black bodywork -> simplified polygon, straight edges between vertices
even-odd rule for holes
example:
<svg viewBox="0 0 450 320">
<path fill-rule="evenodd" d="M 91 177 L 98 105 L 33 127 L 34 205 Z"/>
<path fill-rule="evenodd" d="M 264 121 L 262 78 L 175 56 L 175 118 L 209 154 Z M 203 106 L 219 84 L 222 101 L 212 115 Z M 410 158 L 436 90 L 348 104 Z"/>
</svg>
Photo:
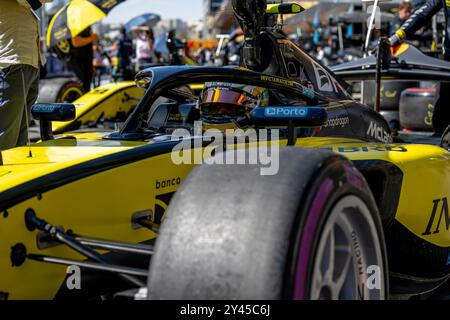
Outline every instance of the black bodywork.
<svg viewBox="0 0 450 320">
<path fill-rule="evenodd" d="M 264 31 L 261 36 L 264 42 L 262 59 L 268 62 L 262 72 L 254 71 L 242 68 L 194 67 L 179 66 L 175 67 L 158 67 L 145 70 L 138 74 L 136 78 L 137 83 L 146 88 L 146 93 L 142 100 L 126 122 L 121 131 L 110 135 L 109 139 L 128 140 L 134 140 L 145 139 L 157 133 L 148 126 L 149 119 L 158 111 L 157 98 L 163 96 L 172 100 L 172 106 L 167 116 L 180 106 L 186 110 L 186 105 L 190 105 L 192 110 L 190 119 L 191 124 L 198 119 L 199 113 L 194 111 L 196 107 L 197 97 L 185 91 L 178 89 L 194 83 L 217 82 L 227 82 L 264 87 L 270 89 L 271 93 L 270 106 L 319 106 L 326 109 L 328 119 L 327 124 L 318 129 L 309 131 L 309 136 L 352 138 L 375 142 L 392 142 L 390 129 L 384 118 L 372 109 L 353 100 L 347 89 L 347 84 L 335 76 L 333 72 L 321 65 L 313 58 L 279 33 Z M 167 104 L 162 104 L 161 108 L 167 108 Z M 180 119 L 187 118 L 180 114 Z M 306 131 L 302 131 L 303 137 Z"/>
<path fill-rule="evenodd" d="M 427 81 L 450 82 L 450 62 L 445 61 L 427 56 L 411 44 L 405 43 L 403 47 L 395 48 L 386 58 L 388 63 L 381 71 L 382 80 L 410 81 L 409 80 L 417 81 L 418 80 Z M 362 59 L 332 67 L 333 72 L 346 81 L 353 81 L 372 80 L 375 78 L 377 62 L 376 57 L 372 55 Z"/>
</svg>

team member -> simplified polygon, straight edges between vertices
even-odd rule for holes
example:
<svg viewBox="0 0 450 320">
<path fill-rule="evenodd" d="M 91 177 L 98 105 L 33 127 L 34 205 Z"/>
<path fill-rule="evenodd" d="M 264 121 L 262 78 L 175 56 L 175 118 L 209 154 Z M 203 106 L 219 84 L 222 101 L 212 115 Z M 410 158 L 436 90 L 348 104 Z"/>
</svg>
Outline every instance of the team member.
<svg viewBox="0 0 450 320">
<path fill-rule="evenodd" d="M 390 33 L 394 33 L 396 30 L 400 29 L 403 24 L 409 19 L 412 14 L 412 10 L 413 10 L 412 6 L 410 2 L 402 2 L 399 6 L 398 10 L 398 14 L 394 21 L 393 20 L 390 24 Z"/>
<path fill-rule="evenodd" d="M 1 0 L 0 5 L 0 150 L 27 144 L 27 128 L 28 112 L 38 95 L 39 72 L 42 61 L 39 48 L 39 20 L 31 9 L 38 9 L 43 2 L 49 2 L 53 0 Z"/>
<path fill-rule="evenodd" d="M 450 62 L 450 1 L 442 0 L 428 0 L 424 5 L 417 9 L 405 23 L 389 39 L 391 45 L 395 45 L 411 36 L 422 27 L 437 13 L 443 8 L 446 18 L 445 38 L 443 47 L 444 59 Z M 440 96 L 435 107 L 433 119 L 433 126 L 437 134 L 442 134 L 446 128 L 450 123 L 450 96 L 450 84 L 446 83 L 441 83 Z"/>
<path fill-rule="evenodd" d="M 133 53 L 133 42 L 128 36 L 126 28 L 122 27 L 119 36 L 115 41 L 113 48 L 115 64 L 114 67 L 114 74 L 117 75 L 119 74 L 123 80 L 134 80 L 134 75 L 131 66 L 132 57 Z"/>
<path fill-rule="evenodd" d="M 91 28 L 89 27 L 82 32 L 71 40 L 72 42 L 73 49 L 72 49 L 69 62 L 74 72 L 81 82 L 85 91 L 86 92 L 90 91 L 92 81 L 94 74 L 94 69 L 93 62 L 94 54 L 93 45 L 98 42 L 98 38 L 96 34 L 92 32 Z"/>
</svg>

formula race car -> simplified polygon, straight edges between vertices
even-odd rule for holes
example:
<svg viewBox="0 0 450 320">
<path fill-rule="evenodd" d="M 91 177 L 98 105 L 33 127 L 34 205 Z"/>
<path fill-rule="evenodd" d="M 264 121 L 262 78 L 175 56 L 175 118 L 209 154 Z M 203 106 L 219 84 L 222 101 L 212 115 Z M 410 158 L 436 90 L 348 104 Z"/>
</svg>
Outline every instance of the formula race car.
<svg viewBox="0 0 450 320">
<path fill-rule="evenodd" d="M 380 112 L 394 129 L 404 128 L 416 131 L 433 131 L 432 120 L 435 105 L 438 95 L 439 82 L 450 82 L 450 63 L 424 54 L 412 44 L 406 42 L 393 48 L 381 51 L 380 57 L 372 55 L 365 58 L 332 67 L 333 72 L 346 81 L 357 82 L 365 81 L 364 91 L 365 103 L 375 107 L 376 95 L 376 85 L 374 81 L 379 63 L 383 62 L 383 68 L 379 70 L 381 78 Z"/>
<path fill-rule="evenodd" d="M 345 83 L 286 38 L 274 23 L 274 16 L 281 13 L 297 13 L 303 9 L 297 4 L 266 5 L 265 1 L 232 1 L 235 13 L 246 35 L 243 57 L 245 68 L 171 66 L 150 68 L 137 75 L 136 82 L 146 93 L 120 130 L 112 133 L 70 133 L 53 137 L 51 121 L 72 121 L 75 117 L 75 106 L 71 104 L 46 104 L 33 106 L 32 115 L 40 120 L 42 142 L 29 147 L 16 148 L 0 152 L 0 270 L 0 299 L 102 298 L 123 297 L 157 299 L 375 299 L 420 297 L 448 299 L 449 260 L 450 133 L 428 140 L 429 144 L 415 144 L 417 136 L 393 137 L 385 119 L 372 109 L 352 100 Z M 199 102 L 205 94 L 197 95 L 184 89 L 191 84 L 205 84 L 206 89 L 212 83 L 254 86 L 268 90 L 267 103 L 253 107 L 248 118 L 250 128 L 257 130 L 256 140 L 240 135 L 223 142 L 223 130 L 208 131 L 196 122 L 206 115 L 199 110 Z M 242 156 L 258 161 L 243 161 L 248 164 L 224 165 Z"/>
<path fill-rule="evenodd" d="M 73 120 L 66 122 L 53 122 L 52 126 L 54 134 L 60 134 L 69 131 L 76 131 L 83 132 L 95 130 L 110 131 L 114 130 L 115 126 L 120 123 L 125 121 L 128 116 L 143 96 L 143 92 L 131 80 L 104 85 L 82 95 L 75 100 L 70 102 L 74 103 L 76 115 Z M 34 126 L 29 129 L 29 134 L 31 141 L 35 142 L 40 139 L 40 130 L 38 126 Z"/>
</svg>

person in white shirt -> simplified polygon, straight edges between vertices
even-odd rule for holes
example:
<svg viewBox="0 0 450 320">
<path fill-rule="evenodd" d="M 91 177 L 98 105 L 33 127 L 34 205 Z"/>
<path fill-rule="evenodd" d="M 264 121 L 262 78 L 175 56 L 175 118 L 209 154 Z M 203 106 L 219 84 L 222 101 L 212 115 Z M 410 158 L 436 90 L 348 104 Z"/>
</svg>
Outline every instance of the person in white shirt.
<svg viewBox="0 0 450 320">
<path fill-rule="evenodd" d="M 154 39 L 153 30 L 147 27 L 140 27 L 133 29 L 137 34 L 135 42 L 136 44 L 136 57 L 138 66 L 138 70 L 142 68 L 147 64 L 149 64 L 153 62 L 154 53 L 153 49 Z"/>
</svg>

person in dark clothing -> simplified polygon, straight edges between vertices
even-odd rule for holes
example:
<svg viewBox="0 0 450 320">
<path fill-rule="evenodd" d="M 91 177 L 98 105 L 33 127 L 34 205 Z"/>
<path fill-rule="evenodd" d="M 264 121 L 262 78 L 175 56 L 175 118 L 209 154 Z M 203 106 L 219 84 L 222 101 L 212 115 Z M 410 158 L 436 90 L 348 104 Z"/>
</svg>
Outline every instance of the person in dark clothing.
<svg viewBox="0 0 450 320">
<path fill-rule="evenodd" d="M 450 1 L 446 0 L 427 0 L 424 5 L 417 9 L 393 35 L 389 39 L 391 46 L 395 46 L 403 40 L 410 37 L 423 26 L 436 14 L 443 8 L 446 19 L 445 38 L 443 48 L 444 59 L 450 62 Z M 437 135 L 441 135 L 450 124 L 450 83 L 441 83 L 439 100 L 436 103 L 433 118 L 433 126 Z"/>
<path fill-rule="evenodd" d="M 93 60 L 93 44 L 98 42 L 98 38 L 96 34 L 92 32 L 90 27 L 81 32 L 78 36 L 72 38 L 72 46 L 73 46 L 70 57 L 69 63 L 72 68 L 74 72 L 81 82 L 85 91 L 86 92 L 90 91 L 92 81 L 94 73 Z"/>
<path fill-rule="evenodd" d="M 134 80 L 133 70 L 132 72 L 131 62 L 133 53 L 133 44 L 132 40 L 128 37 L 126 29 L 122 28 L 119 36 L 116 40 L 114 44 L 115 57 L 117 61 L 115 68 L 115 73 L 120 75 L 123 80 Z"/>
<path fill-rule="evenodd" d="M 401 26 L 405 23 L 407 19 L 409 19 L 411 15 L 413 10 L 412 6 L 410 2 L 403 2 L 399 5 L 398 12 L 398 13 L 395 19 L 395 20 L 390 23 L 390 29 L 389 33 L 392 34 L 396 31 L 401 28 Z"/>
<path fill-rule="evenodd" d="M 413 9 L 415 10 L 422 6 L 426 3 L 427 0 L 413 0 L 412 3 Z"/>
</svg>

